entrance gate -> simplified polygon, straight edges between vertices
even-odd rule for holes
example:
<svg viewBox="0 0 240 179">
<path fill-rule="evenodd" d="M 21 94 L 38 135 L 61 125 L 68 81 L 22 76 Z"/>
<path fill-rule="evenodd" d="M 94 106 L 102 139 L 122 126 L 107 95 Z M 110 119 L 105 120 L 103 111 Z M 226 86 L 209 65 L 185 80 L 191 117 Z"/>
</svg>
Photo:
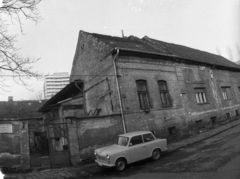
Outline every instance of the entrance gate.
<svg viewBox="0 0 240 179">
<path fill-rule="evenodd" d="M 47 129 L 47 133 L 49 144 L 49 151 L 50 167 L 53 168 L 65 167 L 70 166 L 69 143 L 68 145 L 68 131 L 67 124 L 65 123 L 58 123 L 54 124 L 47 124 L 46 129 Z"/>
</svg>

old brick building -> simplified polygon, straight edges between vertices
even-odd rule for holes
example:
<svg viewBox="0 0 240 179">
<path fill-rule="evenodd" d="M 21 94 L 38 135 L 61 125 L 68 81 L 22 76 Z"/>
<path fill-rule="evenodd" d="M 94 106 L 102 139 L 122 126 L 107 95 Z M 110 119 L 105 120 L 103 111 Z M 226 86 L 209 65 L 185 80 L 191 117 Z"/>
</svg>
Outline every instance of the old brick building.
<svg viewBox="0 0 240 179">
<path fill-rule="evenodd" d="M 157 137 L 165 137 L 169 138 L 172 136 L 181 137 L 188 136 L 194 128 L 212 124 L 222 120 L 228 120 L 239 115 L 240 101 L 240 67 L 223 57 L 183 46 L 164 42 L 147 37 L 139 38 L 132 36 L 125 38 L 115 37 L 91 33 L 80 31 L 75 56 L 73 62 L 70 80 L 73 88 L 80 89 L 70 97 L 65 88 L 38 110 L 48 116 L 58 105 L 57 112 L 60 115 L 55 118 L 55 122 L 60 121 L 64 122 L 71 126 L 74 131 L 68 130 L 72 137 L 69 137 L 69 148 L 72 161 L 77 157 L 81 157 L 91 152 L 93 148 L 113 142 L 116 135 L 125 131 L 146 130 L 154 131 Z M 81 101 L 81 109 L 72 107 L 72 113 L 67 113 L 70 109 L 63 110 L 64 106 L 62 103 L 70 102 L 75 99 L 73 96 L 78 97 Z M 79 79 L 81 82 L 81 87 L 74 85 Z M 75 115 L 78 110 L 85 111 Z M 71 145 L 72 141 L 76 142 Z"/>
</svg>

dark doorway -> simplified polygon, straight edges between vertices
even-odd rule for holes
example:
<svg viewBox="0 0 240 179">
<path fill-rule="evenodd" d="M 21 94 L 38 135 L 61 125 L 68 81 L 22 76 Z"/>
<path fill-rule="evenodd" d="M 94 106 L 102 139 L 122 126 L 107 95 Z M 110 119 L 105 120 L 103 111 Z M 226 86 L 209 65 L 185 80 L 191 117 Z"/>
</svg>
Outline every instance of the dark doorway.
<svg viewBox="0 0 240 179">
<path fill-rule="evenodd" d="M 33 123 L 29 124 L 29 139 L 30 157 L 30 164 L 32 169 L 35 170 L 39 170 L 46 169 L 50 168 L 49 155 L 49 151 L 47 135 L 45 127 L 42 123 L 43 122 L 36 121 Z"/>
</svg>

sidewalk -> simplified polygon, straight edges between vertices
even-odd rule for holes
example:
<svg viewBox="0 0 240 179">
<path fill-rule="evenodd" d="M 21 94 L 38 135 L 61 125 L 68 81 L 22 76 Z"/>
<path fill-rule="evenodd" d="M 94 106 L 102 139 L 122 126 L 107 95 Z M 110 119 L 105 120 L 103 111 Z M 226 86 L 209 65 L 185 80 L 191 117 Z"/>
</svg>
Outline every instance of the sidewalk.
<svg viewBox="0 0 240 179">
<path fill-rule="evenodd" d="M 69 167 L 57 169 L 52 169 L 40 171 L 34 171 L 29 173 L 9 174 L 5 175 L 4 179 L 64 179 L 77 177 L 78 178 L 86 178 L 91 176 L 92 174 L 100 172 L 96 163 L 90 163 L 88 164 L 84 164 L 80 166 Z M 181 148 L 195 143 L 206 139 L 216 135 L 220 133 L 230 129 L 240 124 L 240 119 L 238 119 L 213 129 L 204 132 L 197 135 L 177 142 L 171 143 L 168 146 L 168 152 L 173 152 Z M 170 176 L 172 174 L 165 174 Z M 192 176 L 194 175 L 186 174 Z"/>
</svg>

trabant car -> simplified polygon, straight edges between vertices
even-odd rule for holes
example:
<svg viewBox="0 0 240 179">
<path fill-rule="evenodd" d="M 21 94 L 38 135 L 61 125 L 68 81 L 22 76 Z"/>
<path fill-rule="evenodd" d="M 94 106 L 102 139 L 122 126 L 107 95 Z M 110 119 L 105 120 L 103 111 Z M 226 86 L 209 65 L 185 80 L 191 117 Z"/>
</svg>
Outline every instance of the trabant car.
<svg viewBox="0 0 240 179">
<path fill-rule="evenodd" d="M 101 148 L 95 150 L 94 154 L 95 154 L 96 158 L 95 162 L 100 166 L 105 167 L 115 167 L 117 171 L 122 171 L 126 168 L 127 164 L 128 164 L 152 157 L 153 161 L 154 160 L 160 159 L 161 153 L 167 150 L 167 140 L 165 139 L 158 139 L 149 131 L 135 131 L 137 132 L 132 132 L 119 135 L 118 138 L 117 143 L 113 145 Z"/>
</svg>

